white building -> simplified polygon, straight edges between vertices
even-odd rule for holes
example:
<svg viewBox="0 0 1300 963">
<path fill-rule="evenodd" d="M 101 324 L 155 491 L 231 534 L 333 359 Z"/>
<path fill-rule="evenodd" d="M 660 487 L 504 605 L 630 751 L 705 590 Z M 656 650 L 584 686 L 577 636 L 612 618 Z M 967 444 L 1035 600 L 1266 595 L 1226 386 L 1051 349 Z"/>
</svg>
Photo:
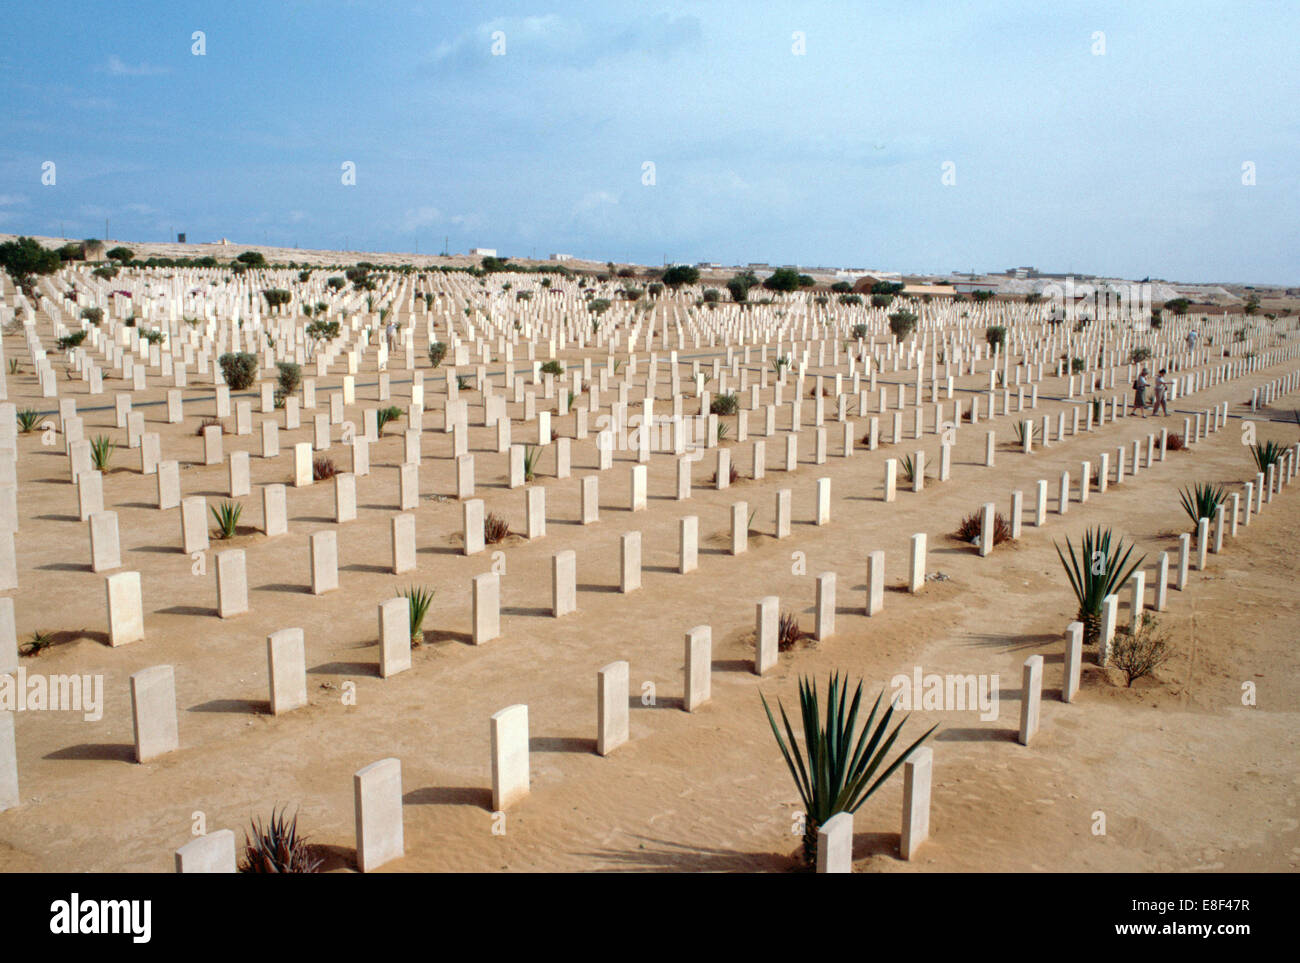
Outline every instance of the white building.
<svg viewBox="0 0 1300 963">
<path fill-rule="evenodd" d="M 496 249 L 484 248 L 471 248 L 470 253 L 471 256 L 487 257 L 496 257 L 497 253 Z"/>
<path fill-rule="evenodd" d="M 553 253 L 548 256 L 551 261 L 560 262 L 569 261 L 573 259 L 573 254 Z"/>
</svg>

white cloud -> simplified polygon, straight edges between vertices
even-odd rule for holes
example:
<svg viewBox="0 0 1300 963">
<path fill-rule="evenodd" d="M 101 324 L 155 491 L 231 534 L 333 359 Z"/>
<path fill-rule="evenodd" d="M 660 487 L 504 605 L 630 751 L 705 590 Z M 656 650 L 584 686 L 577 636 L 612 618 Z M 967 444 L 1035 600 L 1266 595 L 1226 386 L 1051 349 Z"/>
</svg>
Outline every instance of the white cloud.
<svg viewBox="0 0 1300 963">
<path fill-rule="evenodd" d="M 112 76 L 153 76 L 168 73 L 170 68 L 151 65 L 144 62 L 134 65 L 125 63 L 118 55 L 110 55 L 105 70 Z"/>
<path fill-rule="evenodd" d="M 443 220 L 442 213 L 434 206 L 420 206 L 406 211 L 401 223 L 403 232 L 410 232 L 439 223 Z"/>
</svg>

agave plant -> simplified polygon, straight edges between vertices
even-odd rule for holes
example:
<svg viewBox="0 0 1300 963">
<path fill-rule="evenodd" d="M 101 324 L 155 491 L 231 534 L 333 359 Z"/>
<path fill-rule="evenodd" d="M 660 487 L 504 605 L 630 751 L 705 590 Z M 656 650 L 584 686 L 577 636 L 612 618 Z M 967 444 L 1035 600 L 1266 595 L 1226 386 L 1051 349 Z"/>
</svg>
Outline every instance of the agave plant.
<svg viewBox="0 0 1300 963">
<path fill-rule="evenodd" d="M 916 466 L 911 455 L 905 455 L 901 458 L 899 466 L 904 476 L 908 482 L 915 482 Z"/>
<path fill-rule="evenodd" d="M 1262 444 L 1258 443 L 1251 446 L 1251 453 L 1259 472 L 1267 474 L 1270 466 L 1281 461 L 1286 449 L 1275 441 L 1268 441 Z"/>
<path fill-rule="evenodd" d="M 1077 551 L 1067 536 L 1068 561 L 1057 543 L 1056 550 L 1078 601 L 1077 619 L 1084 624 L 1086 644 L 1096 643 L 1100 636 L 1103 602 L 1106 597 L 1116 592 L 1145 560 L 1145 555 L 1129 564 L 1135 547 L 1124 545 L 1123 539 L 1114 537 L 1110 529 L 1098 526 L 1085 532 Z"/>
<path fill-rule="evenodd" d="M 423 641 L 423 623 L 434 598 L 435 590 L 425 587 L 411 586 L 403 590 L 399 594 L 407 598 L 409 606 L 409 623 L 411 642 L 412 646 L 419 646 Z"/>
<path fill-rule="evenodd" d="M 1022 421 L 1015 421 L 1012 427 L 1016 442 L 1020 446 L 1024 446 L 1026 431 L 1026 422 Z M 1030 421 L 1028 432 L 1031 444 L 1036 442 L 1040 435 L 1041 431 L 1038 425 Z"/>
<path fill-rule="evenodd" d="M 535 472 L 540 459 L 541 451 L 539 447 L 535 446 L 526 446 L 524 454 L 524 467 L 525 481 L 530 482 L 534 480 L 535 476 Z"/>
<path fill-rule="evenodd" d="M 297 825 L 297 812 L 290 821 L 283 810 L 278 813 L 273 809 L 270 819 L 264 825 L 260 819 L 253 820 L 251 837 L 246 830 L 243 858 L 238 868 L 241 873 L 314 873 L 319 871 L 321 859 L 313 855 L 305 837 L 298 834 Z"/>
<path fill-rule="evenodd" d="M 1201 518 L 1213 519 L 1219 506 L 1227 497 L 1226 489 L 1221 486 L 1216 487 L 1208 483 L 1197 483 L 1180 491 L 1180 496 L 1183 507 L 1192 520 L 1194 530 L 1198 525 Z"/>
<path fill-rule="evenodd" d="M 36 409 L 26 408 L 18 411 L 16 416 L 19 431 L 23 433 L 30 433 L 36 430 L 39 424 L 40 418 L 40 414 Z"/>
<path fill-rule="evenodd" d="M 720 421 L 716 426 L 716 442 L 719 444 L 723 443 L 727 438 L 731 427 L 727 424 Z"/>
<path fill-rule="evenodd" d="M 376 414 L 377 428 L 378 434 L 382 435 L 387 424 L 398 420 L 402 417 L 402 412 L 400 408 L 396 406 L 389 406 L 378 409 Z"/>
<path fill-rule="evenodd" d="M 42 650 L 54 644 L 53 634 L 45 630 L 35 630 L 30 639 L 19 644 L 20 655 L 29 656 L 35 656 L 40 654 Z"/>
<path fill-rule="evenodd" d="M 242 512 L 242 507 L 238 502 L 226 501 L 218 506 L 212 506 L 210 510 L 217 524 L 217 530 L 215 534 L 218 539 L 227 540 L 235 537 L 237 533 L 237 525 Z"/>
<path fill-rule="evenodd" d="M 102 472 L 107 470 L 111 462 L 113 453 L 116 449 L 116 445 L 109 436 L 100 435 L 91 440 L 91 456 L 94 469 Z"/>
<path fill-rule="evenodd" d="M 896 708 L 892 702 L 877 722 L 884 691 L 878 696 L 864 725 L 858 729 L 863 684 L 859 682 L 851 702 L 846 709 L 848 681 L 832 673 L 823 726 L 816 681 L 800 677 L 800 707 L 804 733 L 804 753 L 800 749 L 783 705 L 778 702 L 787 739 L 783 737 L 764 696 L 760 694 L 770 725 L 805 806 L 803 849 L 805 863 L 810 866 L 816 863 L 818 829 L 837 812 L 854 813 L 902 764 L 938 727 L 931 727 L 877 775 L 906 722 L 906 716 L 890 732 L 889 728 Z"/>
</svg>

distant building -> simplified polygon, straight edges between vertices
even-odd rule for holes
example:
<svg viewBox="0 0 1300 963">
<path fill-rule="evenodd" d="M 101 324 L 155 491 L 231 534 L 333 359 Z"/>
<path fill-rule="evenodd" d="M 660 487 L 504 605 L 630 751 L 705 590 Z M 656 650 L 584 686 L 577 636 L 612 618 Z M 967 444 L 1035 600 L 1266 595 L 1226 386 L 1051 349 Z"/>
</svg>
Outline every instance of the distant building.
<svg viewBox="0 0 1300 963">
<path fill-rule="evenodd" d="M 549 255 L 549 260 L 557 262 L 561 262 L 573 260 L 573 254 L 553 253 Z M 495 252 L 491 253 L 495 255 Z"/>
<path fill-rule="evenodd" d="M 469 252 L 471 256 L 486 257 L 497 257 L 497 250 L 488 248 L 471 248 Z"/>
<path fill-rule="evenodd" d="M 187 236 L 185 232 L 181 232 L 177 234 L 177 244 L 187 244 Z"/>
<path fill-rule="evenodd" d="M 697 262 L 696 267 L 702 269 L 719 269 L 723 266 L 718 262 L 707 261 Z"/>
<path fill-rule="evenodd" d="M 951 286 L 957 294 L 971 294 L 976 291 L 997 291 L 998 284 L 995 280 L 984 278 L 986 279 L 964 279 L 954 280 Z"/>
</svg>

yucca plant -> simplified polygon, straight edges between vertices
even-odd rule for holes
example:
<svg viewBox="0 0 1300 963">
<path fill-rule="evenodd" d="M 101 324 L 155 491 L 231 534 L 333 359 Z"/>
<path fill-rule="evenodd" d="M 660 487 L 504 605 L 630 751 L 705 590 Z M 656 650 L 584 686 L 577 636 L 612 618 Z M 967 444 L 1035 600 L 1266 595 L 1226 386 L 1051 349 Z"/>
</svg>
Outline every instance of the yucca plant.
<svg viewBox="0 0 1300 963">
<path fill-rule="evenodd" d="M 35 656 L 40 654 L 42 650 L 53 645 L 54 641 L 52 633 L 44 630 L 35 630 L 30 639 L 19 644 L 20 654 L 27 656 Z"/>
<path fill-rule="evenodd" d="M 724 443 L 730 432 L 730 426 L 724 422 L 719 422 L 716 427 L 715 439 L 718 444 Z"/>
<path fill-rule="evenodd" d="M 1124 545 L 1123 539 L 1114 536 L 1109 528 L 1098 526 L 1085 532 L 1077 551 L 1067 536 L 1068 560 L 1057 543 L 1056 550 L 1078 601 L 1077 619 L 1084 624 L 1086 644 L 1095 644 L 1100 636 L 1103 602 L 1107 596 L 1115 593 L 1144 561 L 1145 556 L 1129 564 L 1135 547 Z"/>
<path fill-rule="evenodd" d="M 18 359 L 9 359 L 9 373 L 15 375 L 20 372 L 20 363 Z"/>
<path fill-rule="evenodd" d="M 822 721 L 817 685 L 814 679 L 801 677 L 799 685 L 800 707 L 804 736 L 804 750 L 802 754 L 783 704 L 778 701 L 786 737 L 782 733 L 764 697 L 760 694 L 769 723 L 800 794 L 805 810 L 803 853 L 805 864 L 812 867 L 817 861 L 817 830 L 839 812 L 855 813 L 888 779 L 938 727 L 932 726 L 877 775 L 909 717 L 905 717 L 890 731 L 896 705 L 892 702 L 877 722 L 883 694 L 879 694 L 863 727 L 857 728 L 863 685 L 859 683 L 847 708 L 848 679 L 840 680 L 838 673 L 830 675 L 824 725 Z"/>
<path fill-rule="evenodd" d="M 905 455 L 901 458 L 899 466 L 903 475 L 909 483 L 915 481 L 916 467 L 910 455 Z"/>
<path fill-rule="evenodd" d="M 411 642 L 412 647 L 421 645 L 423 641 L 423 624 L 434 597 L 435 589 L 417 586 L 410 586 L 398 593 L 409 601 L 409 623 Z"/>
<path fill-rule="evenodd" d="M 322 860 L 313 854 L 304 837 L 297 833 L 297 812 L 290 821 L 283 810 L 278 813 L 273 809 L 270 819 L 264 825 L 260 819 L 253 820 L 251 837 L 246 830 L 243 858 L 238 868 L 241 873 L 314 873 L 319 871 Z"/>
<path fill-rule="evenodd" d="M 1191 519 L 1195 530 L 1201 518 L 1214 519 L 1218 507 L 1227 497 L 1226 488 L 1206 483 L 1196 483 L 1181 490 L 1180 497 L 1183 507 Z"/>
<path fill-rule="evenodd" d="M 36 409 L 26 408 L 17 411 L 17 424 L 20 432 L 25 433 L 30 433 L 36 430 L 39 424 L 40 418 L 40 414 Z"/>
<path fill-rule="evenodd" d="M 226 501 L 218 506 L 212 506 L 210 510 L 217 524 L 216 538 L 224 540 L 234 538 L 237 533 L 237 525 L 242 512 L 242 507 L 238 502 Z"/>
<path fill-rule="evenodd" d="M 535 476 L 535 471 L 539 463 L 541 452 L 540 448 L 536 446 L 526 446 L 524 454 L 524 467 L 525 481 L 530 482 L 534 480 Z"/>
<path fill-rule="evenodd" d="M 92 463 L 95 470 L 103 472 L 108 470 L 116 445 L 109 436 L 100 435 L 91 440 L 91 451 Z"/>
<path fill-rule="evenodd" d="M 1262 443 L 1257 443 L 1251 446 L 1251 453 L 1259 472 L 1267 474 L 1270 466 L 1281 461 L 1286 449 L 1275 441 L 1269 441 Z"/>
<path fill-rule="evenodd" d="M 456 375 L 456 382 L 458 391 L 465 391 L 470 389 L 470 377 L 466 375 Z"/>
<path fill-rule="evenodd" d="M 387 424 L 398 420 L 402 417 L 402 412 L 400 408 L 396 406 L 390 406 L 378 409 L 376 418 L 378 434 L 382 435 Z"/>
<path fill-rule="evenodd" d="M 1026 430 L 1024 421 L 1015 421 L 1012 427 L 1015 440 L 1017 445 L 1023 446 L 1025 440 Z M 1030 438 L 1030 442 L 1033 443 L 1037 441 L 1041 433 L 1040 427 L 1032 422 L 1029 422 L 1029 428 L 1028 433 Z"/>
</svg>

